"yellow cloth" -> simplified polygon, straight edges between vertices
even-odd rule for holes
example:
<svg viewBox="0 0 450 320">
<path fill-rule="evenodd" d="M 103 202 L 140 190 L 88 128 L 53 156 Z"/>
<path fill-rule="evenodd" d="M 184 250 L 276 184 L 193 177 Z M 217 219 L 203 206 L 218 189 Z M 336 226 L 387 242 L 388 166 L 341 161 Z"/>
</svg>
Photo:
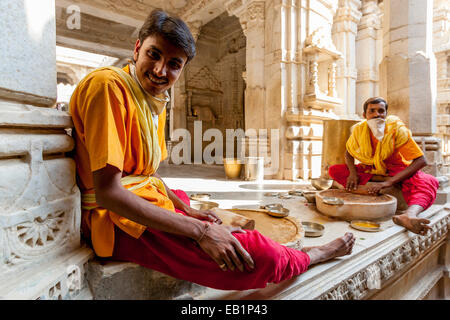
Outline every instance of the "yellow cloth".
<svg viewBox="0 0 450 320">
<path fill-rule="evenodd" d="M 152 119 L 151 109 L 146 99 L 146 95 L 141 89 L 138 83 L 136 83 L 130 74 L 119 68 L 110 66 L 110 67 L 99 68 L 99 71 L 104 70 L 113 70 L 118 74 L 126 85 L 127 85 L 132 98 L 135 104 L 140 127 L 141 129 L 141 137 L 143 141 L 144 153 L 143 151 L 146 166 L 143 172 L 144 175 L 150 175 L 157 171 L 161 158 L 161 150 L 158 141 L 157 131 Z"/>
<path fill-rule="evenodd" d="M 348 152 L 356 159 L 364 164 L 374 166 L 370 174 L 382 175 L 386 175 L 386 164 L 383 162 L 392 155 L 395 149 L 397 149 L 408 141 L 411 135 L 410 131 L 400 119 L 396 116 L 391 115 L 386 118 L 385 134 L 381 142 L 377 144 L 375 151 L 373 153 L 371 141 L 370 130 L 366 120 L 358 123 L 353 126 L 351 135 L 347 141 L 346 146 Z"/>
<path fill-rule="evenodd" d="M 136 181 L 122 181 L 125 187 L 140 197 L 159 207 L 175 212 L 174 205 L 167 195 L 162 181 L 152 176 L 150 183 L 141 184 L 148 176 L 148 156 L 143 155 L 145 148 L 138 115 L 138 108 L 130 88 L 118 73 L 109 69 L 97 69 L 90 73 L 79 83 L 72 96 L 70 103 L 70 111 L 74 125 L 74 137 L 76 145 L 74 157 L 77 171 L 77 182 L 83 195 L 94 194 L 93 171 L 99 170 L 109 164 L 119 169 L 127 179 L 130 175 L 135 176 Z M 92 244 L 97 255 L 103 257 L 111 257 L 114 247 L 114 224 L 125 232 L 138 239 L 147 227 L 120 216 L 109 210 L 95 206 L 95 195 L 90 199 L 93 209 L 82 209 L 82 227 L 85 234 L 91 238 Z M 161 151 L 161 161 L 167 157 L 164 134 L 166 115 L 166 109 L 158 117 L 157 142 Z M 129 75 L 129 65 L 122 69 Z M 89 202 L 89 196 L 83 196 L 85 201 Z"/>
</svg>

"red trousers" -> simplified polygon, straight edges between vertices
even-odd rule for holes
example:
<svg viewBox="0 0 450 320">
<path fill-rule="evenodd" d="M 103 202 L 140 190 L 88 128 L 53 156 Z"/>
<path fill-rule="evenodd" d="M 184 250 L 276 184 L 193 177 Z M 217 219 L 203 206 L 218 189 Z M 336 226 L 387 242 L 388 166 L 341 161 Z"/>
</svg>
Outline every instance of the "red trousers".
<svg viewBox="0 0 450 320">
<path fill-rule="evenodd" d="M 269 283 L 278 283 L 284 280 L 289 279 L 306 271 L 310 262 L 309 256 L 304 252 L 285 247 L 266 237 L 255 230 L 249 230 L 245 233 L 232 233 L 251 256 L 255 264 L 255 269 L 250 269 L 247 265 L 243 273 L 236 268 L 235 271 L 222 271 L 215 261 L 210 258 L 198 245 L 195 241 L 189 238 L 148 228 L 138 240 L 116 227 L 115 232 L 115 243 L 113 255 L 113 259 L 117 260 L 133 262 L 145 267 L 155 270 L 176 278 L 196 283 L 205 286 L 225 290 L 244 290 L 264 287 Z M 182 190 L 173 190 L 181 200 L 188 204 L 190 203 L 188 196 Z"/>
<path fill-rule="evenodd" d="M 419 205 L 425 209 L 429 207 L 434 203 L 439 185 L 438 180 L 433 176 L 425 173 L 421 171 L 417 171 L 414 175 L 409 178 L 402 181 L 401 186 L 403 196 L 408 206 L 415 205 Z M 345 187 L 347 182 L 347 178 L 349 175 L 349 171 L 347 165 L 343 164 L 337 164 L 339 165 L 334 165 L 329 168 L 329 176 L 340 184 Z M 359 185 L 365 185 L 374 175 L 364 172 L 370 170 L 372 167 L 362 164 L 358 164 L 356 167 L 359 179 Z M 388 176 L 394 176 L 407 167 L 401 166 L 392 166 L 388 168 Z"/>
</svg>

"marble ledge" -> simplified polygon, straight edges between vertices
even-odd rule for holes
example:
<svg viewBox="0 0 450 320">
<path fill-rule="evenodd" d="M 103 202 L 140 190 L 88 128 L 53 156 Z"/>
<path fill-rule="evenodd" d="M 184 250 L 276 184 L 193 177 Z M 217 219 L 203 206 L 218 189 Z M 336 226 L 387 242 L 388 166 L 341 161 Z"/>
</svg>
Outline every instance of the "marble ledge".
<svg viewBox="0 0 450 320">
<path fill-rule="evenodd" d="M 263 289 L 240 291 L 225 291 L 209 289 L 194 299 L 285 299 L 321 299 L 346 298 L 355 299 L 362 298 L 371 292 L 367 287 L 365 278 L 372 268 L 378 269 L 380 273 L 380 279 L 382 283 L 386 281 L 421 257 L 421 254 L 443 239 L 448 232 L 448 226 L 450 222 L 450 205 L 433 205 L 420 216 L 430 219 L 433 232 L 426 236 L 419 236 L 407 231 L 402 227 L 393 225 L 378 233 L 364 233 L 349 228 L 348 223 L 336 221 L 325 223 L 329 230 L 332 224 L 337 224 L 332 233 L 333 237 L 344 234 L 347 230 L 353 232 L 358 240 L 351 255 L 334 259 L 328 262 L 315 265 L 302 275 L 278 284 L 271 284 Z M 322 243 L 327 241 L 305 241 L 305 246 Z M 362 233 L 368 241 L 360 241 Z M 358 282 L 358 288 L 352 287 Z M 407 255 L 412 251 L 412 256 Z"/>
</svg>

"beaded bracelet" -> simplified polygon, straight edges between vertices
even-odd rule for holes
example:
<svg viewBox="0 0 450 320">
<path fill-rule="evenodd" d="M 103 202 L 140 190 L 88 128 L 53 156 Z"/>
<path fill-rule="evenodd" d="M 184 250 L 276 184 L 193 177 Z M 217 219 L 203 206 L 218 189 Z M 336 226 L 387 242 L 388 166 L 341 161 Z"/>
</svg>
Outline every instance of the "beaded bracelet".
<svg viewBox="0 0 450 320">
<path fill-rule="evenodd" d="M 206 233 L 210 227 L 211 226 L 207 223 L 205 223 L 205 227 L 202 234 L 198 240 L 197 239 L 198 244 L 203 238 Z"/>
</svg>

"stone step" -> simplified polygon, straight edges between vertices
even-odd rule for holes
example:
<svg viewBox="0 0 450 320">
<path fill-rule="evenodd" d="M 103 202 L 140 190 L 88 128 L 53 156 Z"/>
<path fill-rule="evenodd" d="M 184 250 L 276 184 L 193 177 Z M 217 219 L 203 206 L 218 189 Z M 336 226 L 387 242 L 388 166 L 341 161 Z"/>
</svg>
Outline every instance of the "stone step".
<svg viewBox="0 0 450 320">
<path fill-rule="evenodd" d="M 201 294 L 206 288 L 187 281 L 179 280 L 156 271 L 128 262 L 123 262 L 106 260 L 95 258 L 89 262 L 87 276 L 87 280 L 94 300 L 151 300 L 194 299 L 195 296 Z"/>
</svg>

